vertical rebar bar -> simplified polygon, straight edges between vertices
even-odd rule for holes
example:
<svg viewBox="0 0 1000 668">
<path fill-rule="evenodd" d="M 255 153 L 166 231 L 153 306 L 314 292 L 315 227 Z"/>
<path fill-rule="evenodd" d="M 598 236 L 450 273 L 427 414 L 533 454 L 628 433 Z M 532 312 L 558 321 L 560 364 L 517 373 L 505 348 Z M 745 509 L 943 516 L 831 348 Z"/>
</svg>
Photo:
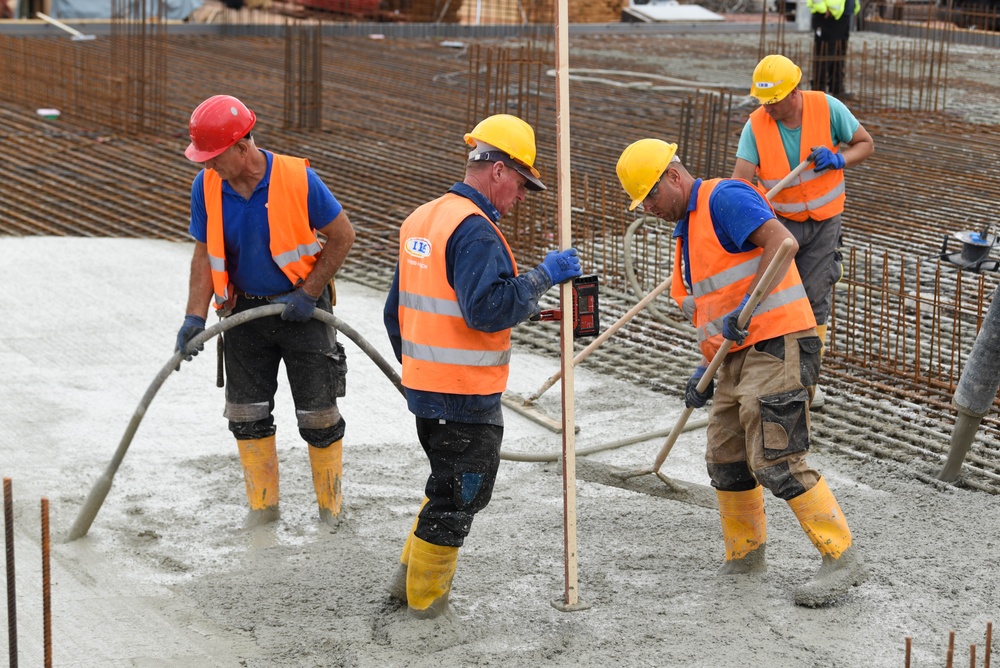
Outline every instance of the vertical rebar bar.
<svg viewBox="0 0 1000 668">
<path fill-rule="evenodd" d="M 985 642 L 984 663 L 983 668 L 990 668 L 992 649 L 992 621 L 987 622 Z"/>
<path fill-rule="evenodd" d="M 905 661 L 904 668 L 910 668 L 911 664 L 911 660 L 912 638 L 909 636 L 905 636 Z"/>
<path fill-rule="evenodd" d="M 14 549 L 13 516 L 12 481 L 10 477 L 4 477 L 3 482 L 5 533 L 6 571 L 8 619 L 8 627 L 10 668 L 17 668 L 18 662 L 16 609 L 15 586 L 15 556 Z"/>
<path fill-rule="evenodd" d="M 50 542 L 49 519 L 49 499 L 44 496 L 41 500 L 41 531 L 43 618 L 44 668 L 52 668 L 52 635 L 51 612 L 50 567 Z"/>
</svg>

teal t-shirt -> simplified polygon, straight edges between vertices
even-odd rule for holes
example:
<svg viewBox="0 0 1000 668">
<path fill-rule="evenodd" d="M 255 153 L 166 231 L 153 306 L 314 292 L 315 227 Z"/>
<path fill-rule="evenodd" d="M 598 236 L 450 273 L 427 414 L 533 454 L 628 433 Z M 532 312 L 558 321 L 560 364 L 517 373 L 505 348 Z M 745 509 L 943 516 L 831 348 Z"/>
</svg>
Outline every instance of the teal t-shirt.
<svg viewBox="0 0 1000 668">
<path fill-rule="evenodd" d="M 828 94 L 826 96 L 830 109 L 831 136 L 835 147 L 839 144 L 848 142 L 861 124 L 844 104 L 836 98 Z M 790 167 L 794 168 L 800 161 L 801 127 L 794 129 L 788 129 L 779 121 L 777 125 Z M 760 165 L 759 155 L 756 140 L 751 127 L 751 123 L 748 119 L 743 129 L 739 141 L 736 157 L 743 159 L 755 165 Z"/>
</svg>

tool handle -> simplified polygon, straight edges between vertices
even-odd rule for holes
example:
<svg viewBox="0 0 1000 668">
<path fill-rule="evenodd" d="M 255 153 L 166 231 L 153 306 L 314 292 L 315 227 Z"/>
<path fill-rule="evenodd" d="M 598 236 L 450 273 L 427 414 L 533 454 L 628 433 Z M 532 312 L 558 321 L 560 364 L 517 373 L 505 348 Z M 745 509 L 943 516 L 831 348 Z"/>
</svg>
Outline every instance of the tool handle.
<svg viewBox="0 0 1000 668">
<path fill-rule="evenodd" d="M 771 201 L 775 195 L 783 189 L 807 167 L 811 162 L 808 157 L 800 163 L 787 175 L 783 178 L 772 188 L 765 195 L 768 201 Z"/>
<path fill-rule="evenodd" d="M 738 324 L 740 328 L 744 327 L 755 309 L 762 299 L 779 269 L 784 263 L 791 250 L 792 242 L 789 238 L 781 244 L 741 312 L 738 319 Z M 658 472 L 683 429 L 694 408 L 686 407 L 679 417 L 677 422 L 654 461 L 652 472 Z M 704 392 L 712 381 L 716 372 L 723 362 L 733 345 L 733 341 L 726 339 L 716 352 L 697 386 L 697 392 Z"/>
</svg>

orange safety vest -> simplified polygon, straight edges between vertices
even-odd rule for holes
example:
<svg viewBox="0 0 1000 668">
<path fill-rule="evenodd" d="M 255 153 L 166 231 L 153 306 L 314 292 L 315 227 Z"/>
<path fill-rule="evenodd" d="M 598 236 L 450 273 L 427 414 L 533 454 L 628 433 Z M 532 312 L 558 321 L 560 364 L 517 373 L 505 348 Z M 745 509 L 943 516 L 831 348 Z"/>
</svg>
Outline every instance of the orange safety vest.
<svg viewBox="0 0 1000 668">
<path fill-rule="evenodd" d="M 425 391 L 465 395 L 490 395 L 506 390 L 510 356 L 510 328 L 491 333 L 474 330 L 467 325 L 459 306 L 456 293 L 447 280 L 446 251 L 448 240 L 461 222 L 471 215 L 487 216 L 471 200 L 460 195 L 449 193 L 419 207 L 403 223 L 400 231 L 398 315 L 402 341 L 402 382 L 405 387 Z M 517 276 L 517 266 L 509 246 L 500 230 L 494 225 L 497 235 L 507 251 Z"/>
<path fill-rule="evenodd" d="M 818 173 L 811 167 L 806 169 L 774 196 L 771 203 L 775 211 L 783 217 L 800 222 L 810 219 L 818 221 L 827 220 L 843 212 L 846 195 L 843 170 L 829 169 Z M 750 114 L 751 127 L 757 144 L 760 165 L 756 169 L 759 186 L 766 193 L 792 171 L 776 122 L 766 112 L 762 106 Z M 830 108 L 825 94 L 821 91 L 801 91 L 803 102 L 800 147 L 800 162 L 809 156 L 813 148 L 823 146 L 835 150 L 830 125 Z"/>
<path fill-rule="evenodd" d="M 305 159 L 273 154 L 267 204 L 271 254 L 274 261 L 293 285 L 297 285 L 308 276 L 322 247 L 310 225 L 308 210 L 308 179 L 306 168 L 310 165 Z M 207 246 L 217 309 L 222 309 L 232 294 L 227 270 L 222 211 L 222 180 L 214 170 L 205 169 L 203 179 L 204 195 L 207 214 Z"/>
<path fill-rule="evenodd" d="M 735 254 L 726 250 L 718 240 L 709 209 L 709 198 L 714 188 L 722 179 L 703 180 L 698 194 L 696 207 L 689 217 L 687 239 L 692 287 L 688 291 L 683 274 L 683 238 L 678 238 L 675 253 L 671 295 L 696 328 L 700 347 L 705 358 L 711 360 L 723 343 L 722 321 L 750 291 L 749 287 L 757 271 L 763 248 Z M 742 345 L 733 345 L 730 351 L 736 351 L 762 341 L 815 327 L 816 322 L 794 261 L 779 284 L 758 306 L 753 316 L 748 336 Z"/>
</svg>

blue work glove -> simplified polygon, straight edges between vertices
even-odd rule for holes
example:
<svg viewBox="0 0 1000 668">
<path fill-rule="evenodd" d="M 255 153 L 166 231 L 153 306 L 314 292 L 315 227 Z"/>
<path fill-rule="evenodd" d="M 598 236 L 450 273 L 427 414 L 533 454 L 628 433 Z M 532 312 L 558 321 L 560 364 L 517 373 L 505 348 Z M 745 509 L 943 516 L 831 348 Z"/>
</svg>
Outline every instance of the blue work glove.
<svg viewBox="0 0 1000 668">
<path fill-rule="evenodd" d="M 738 318 L 744 307 L 749 301 L 750 295 L 745 295 L 737 308 L 725 316 L 722 323 L 722 334 L 724 338 L 733 341 L 738 345 L 741 345 L 749 334 L 750 317 L 746 322 L 743 330 L 738 327 Z"/>
<path fill-rule="evenodd" d="M 686 408 L 701 408 L 714 396 L 714 377 L 709 383 L 704 393 L 697 392 L 697 386 L 707 370 L 705 366 L 699 366 L 691 377 L 687 382 L 685 393 L 685 404 Z"/>
<path fill-rule="evenodd" d="M 813 162 L 815 171 L 820 172 L 830 168 L 839 170 L 845 167 L 846 161 L 843 155 L 838 152 L 834 152 L 830 149 L 826 147 L 818 147 L 813 149 L 808 159 Z"/>
<path fill-rule="evenodd" d="M 297 322 L 307 322 L 311 317 L 318 299 L 318 297 L 313 297 L 307 293 L 300 287 L 288 293 L 272 298 L 270 303 L 282 303 L 286 305 L 281 314 L 282 320 Z"/>
<path fill-rule="evenodd" d="M 206 322 L 204 318 L 194 315 L 187 315 L 177 335 L 175 351 L 181 351 L 185 353 L 184 360 L 189 362 L 200 351 L 204 349 L 204 345 L 200 344 L 195 348 L 189 350 L 187 347 L 189 342 L 200 333 L 204 332 Z"/>
<path fill-rule="evenodd" d="M 548 253 L 545 259 L 540 266 L 548 275 L 554 285 L 562 283 L 570 279 L 581 276 L 582 272 L 577 250 L 573 247 L 562 251 L 552 251 Z"/>
</svg>

